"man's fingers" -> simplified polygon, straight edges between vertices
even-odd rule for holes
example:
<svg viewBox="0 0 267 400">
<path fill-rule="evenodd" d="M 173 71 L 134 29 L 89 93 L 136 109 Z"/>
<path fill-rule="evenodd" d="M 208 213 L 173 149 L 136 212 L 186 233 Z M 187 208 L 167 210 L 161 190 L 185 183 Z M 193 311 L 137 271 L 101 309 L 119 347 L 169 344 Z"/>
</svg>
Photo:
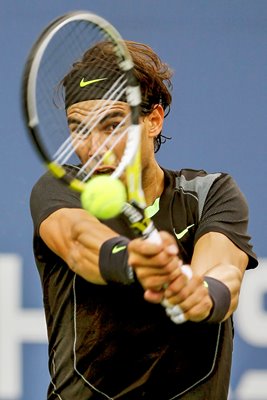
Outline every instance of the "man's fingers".
<svg viewBox="0 0 267 400">
<path fill-rule="evenodd" d="M 148 289 L 149 290 L 145 290 L 144 295 L 145 300 L 149 301 L 149 302 L 157 304 L 161 302 L 163 298 L 164 292 L 163 290 L 159 291 L 155 291 Z"/>
<path fill-rule="evenodd" d="M 166 309 L 167 314 L 172 319 L 174 315 L 182 313 L 185 319 L 197 322 L 197 321 L 201 321 L 206 318 L 209 314 L 212 307 L 212 301 L 209 295 L 206 287 L 204 287 L 201 277 L 195 277 L 186 284 L 186 285 L 176 292 L 172 292 L 172 295 L 170 295 L 171 291 L 167 289 L 164 294 L 164 299 L 162 300 L 162 304 Z M 178 282 L 175 282 L 176 283 L 169 286 L 178 289 Z M 168 297 L 166 296 L 166 292 L 168 293 Z"/>
</svg>

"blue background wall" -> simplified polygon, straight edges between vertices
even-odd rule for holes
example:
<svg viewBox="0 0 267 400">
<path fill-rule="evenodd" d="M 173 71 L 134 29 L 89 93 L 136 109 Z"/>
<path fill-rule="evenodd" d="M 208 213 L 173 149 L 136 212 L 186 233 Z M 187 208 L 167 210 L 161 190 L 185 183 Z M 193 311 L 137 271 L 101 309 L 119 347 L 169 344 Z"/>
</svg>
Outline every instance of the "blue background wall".
<svg viewBox="0 0 267 400">
<path fill-rule="evenodd" d="M 43 170 L 27 139 L 20 109 L 20 89 L 23 66 L 29 50 L 37 36 L 47 23 L 62 13 L 75 9 L 87 9 L 98 13 L 112 22 L 125 38 L 148 43 L 172 66 L 175 72 L 172 112 L 166 120 L 165 133 L 173 137 L 172 141 L 164 145 L 158 157 L 160 163 L 170 168 L 192 167 L 205 169 L 212 172 L 222 170 L 232 174 L 246 196 L 250 207 L 250 231 L 256 251 L 260 258 L 260 269 L 247 273 L 236 319 L 235 347 L 231 389 L 231 400 L 267 400 L 267 252 L 266 248 L 267 202 L 266 176 L 267 172 L 267 115 L 266 111 L 267 97 L 267 0 L 101 0 L 94 1 L 48 0 L 0 0 L 0 14 L 1 82 L 0 87 L 1 105 L 0 166 L 2 185 L 1 195 L 0 256 L 0 400 L 35 400 L 44 399 L 48 381 L 45 331 L 42 310 L 42 302 L 39 279 L 34 266 L 31 247 L 32 230 L 28 204 L 31 187 Z"/>
</svg>

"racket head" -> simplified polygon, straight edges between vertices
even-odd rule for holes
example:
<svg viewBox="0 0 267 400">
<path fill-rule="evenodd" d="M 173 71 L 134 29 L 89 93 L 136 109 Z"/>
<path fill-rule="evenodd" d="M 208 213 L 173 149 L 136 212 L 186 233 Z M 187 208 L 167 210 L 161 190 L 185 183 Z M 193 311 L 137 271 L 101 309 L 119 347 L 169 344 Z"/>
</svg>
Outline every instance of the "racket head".
<svg viewBox="0 0 267 400">
<path fill-rule="evenodd" d="M 56 19 L 43 31 L 30 52 L 24 72 L 22 95 L 25 120 L 32 143 L 46 166 L 57 178 L 61 179 L 73 189 L 83 192 L 86 181 L 104 165 L 109 165 L 119 143 L 123 142 L 124 150 L 116 159 L 110 173 L 115 178 L 119 178 L 125 173 L 129 200 L 144 206 L 144 198 L 141 182 L 141 174 L 139 108 L 141 101 L 140 89 L 133 72 L 134 66 L 128 49 L 117 30 L 105 19 L 87 11 L 76 11 L 64 15 Z M 99 143 L 99 150 L 90 155 L 91 163 L 81 166 L 79 150 L 84 143 L 89 140 L 101 121 L 110 119 L 110 106 L 115 102 L 127 104 L 127 111 L 117 120 L 111 122 L 116 126 L 114 135 L 107 135 L 107 141 L 103 146 L 103 139 Z M 67 117 L 68 111 L 74 103 L 87 102 L 87 100 L 98 99 L 105 105 L 101 108 L 97 107 L 92 109 L 70 129 Z M 91 55 L 87 69 L 79 64 L 88 50 Z"/>
</svg>

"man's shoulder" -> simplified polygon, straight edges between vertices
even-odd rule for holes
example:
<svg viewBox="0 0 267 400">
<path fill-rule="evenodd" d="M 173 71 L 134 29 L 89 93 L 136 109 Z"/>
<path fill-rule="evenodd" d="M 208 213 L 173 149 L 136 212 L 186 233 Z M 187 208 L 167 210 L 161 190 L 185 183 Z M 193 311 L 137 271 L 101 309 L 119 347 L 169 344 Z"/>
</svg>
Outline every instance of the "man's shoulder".
<svg viewBox="0 0 267 400">
<path fill-rule="evenodd" d="M 176 189 L 180 189 L 186 192 L 188 191 L 197 193 L 203 190 L 209 190 L 209 189 L 215 181 L 224 177 L 228 175 L 223 172 L 208 172 L 203 169 L 184 168 L 179 170 L 166 170 L 167 173 L 172 175 L 175 179 L 175 185 Z"/>
<path fill-rule="evenodd" d="M 203 169 L 184 168 L 173 172 L 177 175 L 175 176 L 186 179 L 188 181 L 194 180 L 195 179 L 200 178 L 215 177 L 213 176 L 219 177 L 223 175 L 225 175 L 225 173 L 221 172 L 209 172 Z"/>
<path fill-rule="evenodd" d="M 33 186 L 33 188 L 43 186 L 51 185 L 54 186 L 60 186 L 64 185 L 65 186 L 64 182 L 60 179 L 55 177 L 52 172 L 49 170 L 45 172 L 36 180 L 36 181 Z M 75 177 L 80 169 L 80 166 L 67 164 L 69 165 L 64 165 L 64 168 L 68 175 Z"/>
</svg>

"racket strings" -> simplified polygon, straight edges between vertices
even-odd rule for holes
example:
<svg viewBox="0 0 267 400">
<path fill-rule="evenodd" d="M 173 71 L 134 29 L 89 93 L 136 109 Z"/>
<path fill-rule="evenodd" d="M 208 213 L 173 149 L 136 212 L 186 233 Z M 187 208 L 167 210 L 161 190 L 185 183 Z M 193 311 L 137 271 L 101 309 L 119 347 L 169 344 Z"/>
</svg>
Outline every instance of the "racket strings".
<svg viewBox="0 0 267 400">
<path fill-rule="evenodd" d="M 76 128 L 59 146 L 54 153 L 52 157 L 55 162 L 62 165 L 66 164 L 76 152 L 83 141 L 87 139 L 90 134 L 94 131 L 102 118 L 104 109 L 106 114 L 110 111 L 109 100 L 119 101 L 125 95 L 127 82 L 123 73 L 113 84 L 103 97 L 103 100 L 106 100 L 100 110 L 93 109 L 88 116 L 84 118 Z M 90 43 L 89 48 L 102 41 L 107 42 L 107 36 L 93 26 L 92 30 L 90 25 L 83 23 L 79 23 L 70 32 L 66 32 L 61 31 L 58 42 L 65 44 L 67 35 L 68 39 L 68 45 L 56 46 L 52 53 L 54 58 L 56 54 L 59 59 L 66 58 L 66 54 L 73 56 L 74 52 L 77 52 L 77 44 L 83 43 L 83 46 L 80 46 L 79 51 L 81 55 L 84 51 L 84 45 L 86 38 L 90 37 Z M 86 179 L 92 175 L 95 169 L 101 165 L 106 154 L 103 150 L 107 147 L 110 152 L 116 145 L 127 133 L 127 129 L 123 131 L 121 135 L 114 140 L 114 136 L 119 132 L 126 120 L 125 118 L 114 130 L 110 136 L 106 137 L 105 141 L 100 144 L 96 153 L 92 155 L 83 167 L 79 175 L 79 177 L 84 175 L 84 171 L 87 171 Z M 103 61 L 100 57 L 97 61 L 96 56 L 94 60 L 101 64 L 101 68 L 107 71 L 111 71 L 110 65 L 103 65 Z M 77 88 L 73 87 L 68 95 L 75 98 Z M 91 67 L 91 73 L 97 76 L 98 68 Z M 94 93 L 96 98 L 100 97 L 97 85 Z M 107 80 L 109 77 L 108 73 L 106 73 Z M 112 78 L 112 71 L 109 76 Z M 71 32 L 71 41 L 69 39 Z M 113 43 L 109 42 L 112 47 Z M 79 57 L 77 62 L 79 63 Z"/>
<path fill-rule="evenodd" d="M 127 73 L 122 65 L 125 56 L 120 54 L 120 44 L 114 42 L 104 30 L 97 26 L 86 21 L 74 21 L 59 29 L 50 41 L 42 57 L 42 62 L 38 72 L 37 89 L 36 93 L 38 106 L 40 137 L 52 162 L 59 165 L 75 164 L 80 166 L 79 149 L 87 139 L 90 147 L 90 136 L 97 132 L 98 126 L 103 118 L 108 116 L 114 101 L 127 101 L 129 82 Z M 104 165 L 110 164 L 105 162 L 107 153 L 114 154 L 113 149 L 123 140 L 128 141 L 127 137 L 132 120 L 131 111 L 129 107 L 129 113 L 120 119 L 108 135 L 99 136 L 99 142 L 94 152 L 75 175 L 78 179 L 84 181 L 88 180 L 95 171 Z M 78 120 L 71 132 L 67 122 L 66 111 L 66 95 L 63 80 L 71 72 L 75 73 L 77 67 L 76 85 L 67 88 L 71 106 L 72 99 L 74 104 L 79 95 L 77 91 L 81 90 L 80 83 L 82 79 L 87 80 L 102 78 L 99 67 L 104 74 L 105 80 L 102 87 L 98 85 L 89 86 L 92 93 L 91 97 L 102 100 L 101 108 L 97 103 L 82 120 Z M 87 63 L 90 70 L 89 78 L 83 75 L 84 55 L 89 51 L 89 57 L 91 48 L 93 49 L 91 57 Z M 101 57 L 102 53 L 94 50 L 95 46 L 102 43 L 108 47 L 108 56 Z M 110 84 L 103 95 L 103 88 L 110 78 Z M 120 163 L 120 159 L 115 159 L 114 168 Z M 124 171 L 121 165 L 120 171 Z"/>
<path fill-rule="evenodd" d="M 59 85 L 63 78 L 69 71 L 72 68 L 73 62 L 79 60 L 84 52 L 96 43 L 102 40 L 106 40 L 102 32 L 93 25 L 85 21 L 76 21 L 70 23 L 58 30 L 49 43 L 43 56 L 42 63 L 38 72 L 36 99 L 38 106 L 41 127 L 46 133 L 49 127 L 50 135 L 43 135 L 44 142 L 50 155 L 52 148 L 57 148 L 60 144 L 59 138 L 66 137 L 66 133 L 69 135 L 65 112 L 64 93 L 60 97 Z"/>
<path fill-rule="evenodd" d="M 109 100 L 119 100 L 126 90 L 125 85 L 126 81 L 121 82 L 124 76 L 120 76 L 104 96 L 103 99 L 105 101 L 100 109 L 99 109 L 97 105 L 91 110 L 87 117 L 83 118 L 80 124 L 76 127 L 75 131 L 71 132 L 72 136 L 69 136 L 62 144 L 56 152 L 53 157 L 54 161 L 61 164 L 65 164 L 73 153 L 79 148 L 80 142 L 88 138 L 88 137 L 97 126 L 100 122 L 103 117 L 108 114 L 112 106 Z M 110 137 L 114 136 L 122 125 L 122 121 L 112 133 Z M 105 144 L 111 139 L 107 138 Z M 114 96 L 117 92 L 117 94 L 114 98 Z M 116 86 L 119 84 L 118 88 Z M 103 143 L 102 147 L 105 145 Z"/>
<path fill-rule="evenodd" d="M 111 153 L 118 144 L 125 136 L 128 132 L 129 127 L 128 126 L 121 131 L 120 135 L 116 136 L 118 132 L 125 123 L 129 122 L 129 115 L 127 115 L 106 139 L 100 145 L 95 153 L 88 160 L 83 166 L 77 176 L 78 177 L 86 171 L 91 170 L 84 176 L 83 180 L 85 181 L 89 179 L 100 165 L 105 161 L 106 155 Z M 116 137 L 108 147 L 107 151 L 103 152 L 103 151 L 114 137 Z"/>
<path fill-rule="evenodd" d="M 63 143 L 54 155 L 53 157 L 56 162 L 63 164 L 66 160 L 61 157 L 65 156 L 67 153 L 67 159 L 69 154 L 70 156 L 77 148 L 75 144 L 77 142 L 81 141 L 79 140 L 87 138 L 91 132 L 97 125 L 100 121 L 100 117 L 93 122 L 93 118 L 91 118 L 89 114 L 88 117 L 84 118 L 80 124 L 78 124 L 77 128 L 72 132 L 75 137 L 73 138 L 69 136 Z M 96 113 L 97 108 L 96 107 L 89 113 Z M 106 102 L 105 105 L 108 105 L 108 102 Z M 70 150 L 70 153 L 67 152 Z"/>
</svg>

